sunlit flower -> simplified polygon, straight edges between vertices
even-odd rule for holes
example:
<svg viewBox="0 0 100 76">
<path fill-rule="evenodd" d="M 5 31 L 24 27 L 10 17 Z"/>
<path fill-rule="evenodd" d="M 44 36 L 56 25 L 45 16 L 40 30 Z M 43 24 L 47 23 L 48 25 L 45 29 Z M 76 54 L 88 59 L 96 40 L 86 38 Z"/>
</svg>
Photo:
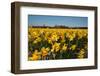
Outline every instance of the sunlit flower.
<svg viewBox="0 0 100 76">
<path fill-rule="evenodd" d="M 42 40 L 39 36 L 38 38 L 34 40 L 34 42 L 35 44 L 41 41 Z"/>
<path fill-rule="evenodd" d="M 57 41 L 59 38 L 60 37 L 56 34 L 52 34 L 54 35 L 51 35 L 51 40 L 53 41 Z"/>
<path fill-rule="evenodd" d="M 54 46 L 53 44 L 52 49 L 56 50 L 54 51 L 57 52 L 60 50 L 60 43 L 54 43 Z"/>
<path fill-rule="evenodd" d="M 72 45 L 70 49 L 73 50 L 77 49 L 76 48 L 76 45 Z"/>
<path fill-rule="evenodd" d="M 38 50 L 35 50 L 33 54 L 32 55 L 32 59 L 34 60 L 38 60 L 39 59 L 39 55 Z"/>
<path fill-rule="evenodd" d="M 64 44 L 62 48 L 63 51 L 66 51 L 67 49 L 67 44 Z"/>
<path fill-rule="evenodd" d="M 52 44 L 52 42 L 51 38 L 48 38 L 48 43 L 51 44 Z"/>
<path fill-rule="evenodd" d="M 43 58 L 44 57 L 48 55 L 49 48 L 42 47 L 41 50 Z"/>
<path fill-rule="evenodd" d="M 84 58 L 85 50 L 83 49 L 82 48 L 78 54 L 78 58 Z"/>
</svg>

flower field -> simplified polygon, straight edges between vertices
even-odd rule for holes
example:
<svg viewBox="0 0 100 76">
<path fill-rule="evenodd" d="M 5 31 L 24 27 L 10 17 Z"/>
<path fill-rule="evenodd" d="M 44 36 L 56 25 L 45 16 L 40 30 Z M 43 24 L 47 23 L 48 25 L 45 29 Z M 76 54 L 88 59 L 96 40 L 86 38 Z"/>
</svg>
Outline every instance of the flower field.
<svg viewBox="0 0 100 76">
<path fill-rule="evenodd" d="M 88 30 L 86 29 L 66 29 L 60 28 L 62 29 L 58 28 L 57 29 L 55 28 L 35 28 L 29 27 L 28 30 L 28 59 L 29 61 L 40 60 L 50 60 L 65 59 L 81 59 L 89 57 L 87 56 L 88 52 Z"/>
</svg>

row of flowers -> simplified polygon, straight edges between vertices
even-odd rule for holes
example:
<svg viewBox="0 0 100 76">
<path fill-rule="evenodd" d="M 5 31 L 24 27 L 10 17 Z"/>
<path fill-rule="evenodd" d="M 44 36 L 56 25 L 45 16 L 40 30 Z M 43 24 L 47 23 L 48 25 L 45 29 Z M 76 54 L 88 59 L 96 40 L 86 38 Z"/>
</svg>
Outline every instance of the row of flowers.
<svg viewBox="0 0 100 76">
<path fill-rule="evenodd" d="M 88 35 L 87 33 L 87 29 L 55 29 L 43 28 L 45 29 L 41 28 L 35 28 L 29 27 L 28 30 L 28 60 L 47 60 L 62 59 L 74 59 L 83 58 L 87 58 L 87 44 L 88 40 L 87 39 Z"/>
</svg>

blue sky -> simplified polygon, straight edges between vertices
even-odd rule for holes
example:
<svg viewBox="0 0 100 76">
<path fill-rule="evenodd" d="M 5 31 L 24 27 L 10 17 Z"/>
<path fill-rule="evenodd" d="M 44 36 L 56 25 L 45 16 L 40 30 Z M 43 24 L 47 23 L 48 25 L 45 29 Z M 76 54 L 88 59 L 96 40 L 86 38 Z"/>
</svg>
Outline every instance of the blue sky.
<svg viewBox="0 0 100 76">
<path fill-rule="evenodd" d="M 48 26 L 52 26 L 52 27 L 56 25 L 56 24 L 59 25 L 64 25 L 70 27 L 87 27 L 88 25 L 88 17 L 83 17 L 69 16 L 57 16 L 43 15 L 28 15 L 28 25 L 31 26 L 29 25 L 33 26 L 32 25 L 38 26 L 42 26 L 44 24 Z"/>
</svg>

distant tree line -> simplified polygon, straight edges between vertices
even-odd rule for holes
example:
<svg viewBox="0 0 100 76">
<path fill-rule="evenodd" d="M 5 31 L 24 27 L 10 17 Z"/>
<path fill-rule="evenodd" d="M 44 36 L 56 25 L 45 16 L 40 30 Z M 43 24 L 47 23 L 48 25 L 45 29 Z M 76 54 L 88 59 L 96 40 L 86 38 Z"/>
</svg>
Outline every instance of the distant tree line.
<svg viewBox="0 0 100 76">
<path fill-rule="evenodd" d="M 58 25 L 52 26 L 48 26 L 44 24 L 42 25 L 44 26 L 38 26 L 34 25 L 36 26 L 33 25 L 28 27 L 37 28 L 63 28 L 76 29 L 87 29 L 89 27 L 71 27 L 63 25 Z"/>
</svg>

